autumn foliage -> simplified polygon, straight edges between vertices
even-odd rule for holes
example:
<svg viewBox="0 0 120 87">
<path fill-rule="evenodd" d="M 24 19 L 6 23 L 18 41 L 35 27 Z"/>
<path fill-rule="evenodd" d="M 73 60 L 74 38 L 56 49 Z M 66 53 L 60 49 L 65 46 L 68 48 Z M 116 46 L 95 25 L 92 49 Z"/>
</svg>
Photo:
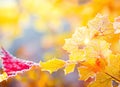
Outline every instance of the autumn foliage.
<svg viewBox="0 0 120 87">
<path fill-rule="evenodd" d="M 69 60 L 66 61 L 59 59 L 54 58 L 54 59 L 44 62 L 40 61 L 40 63 L 39 64 L 31 62 L 32 61 L 25 61 L 15 58 L 8 53 L 8 52 L 3 49 L 2 50 L 2 56 L 4 73 L 0 75 L 0 81 L 4 80 L 8 78 L 12 75 L 16 75 L 19 71 L 21 73 L 25 71 L 25 70 L 29 70 L 32 66 L 36 66 L 40 67 L 42 71 L 48 71 L 51 73 L 56 71 L 60 69 L 64 69 L 65 74 L 70 74 L 68 73 L 74 72 L 74 69 L 77 68 L 79 75 L 80 80 L 84 80 L 86 82 L 85 85 L 85 86 L 90 87 L 112 87 L 112 85 L 113 81 L 117 83 L 119 83 L 120 81 L 120 44 L 119 40 L 120 36 L 120 17 L 115 18 L 115 20 L 114 21 L 110 21 L 108 17 L 104 15 L 98 14 L 94 19 L 90 20 L 86 26 L 81 27 L 77 28 L 75 32 L 72 36 L 71 38 L 65 40 L 65 43 L 63 47 L 69 54 Z M 6 65 L 9 64 L 9 66 Z"/>
</svg>

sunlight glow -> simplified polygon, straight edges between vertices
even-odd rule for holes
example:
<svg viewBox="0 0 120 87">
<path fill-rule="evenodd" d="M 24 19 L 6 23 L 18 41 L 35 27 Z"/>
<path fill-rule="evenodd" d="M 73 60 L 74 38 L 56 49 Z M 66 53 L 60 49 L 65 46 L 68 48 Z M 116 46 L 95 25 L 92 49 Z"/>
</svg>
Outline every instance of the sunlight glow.
<svg viewBox="0 0 120 87">
<path fill-rule="evenodd" d="M 87 37 L 84 41 L 85 44 L 88 44 L 89 43 L 89 39 Z"/>
</svg>

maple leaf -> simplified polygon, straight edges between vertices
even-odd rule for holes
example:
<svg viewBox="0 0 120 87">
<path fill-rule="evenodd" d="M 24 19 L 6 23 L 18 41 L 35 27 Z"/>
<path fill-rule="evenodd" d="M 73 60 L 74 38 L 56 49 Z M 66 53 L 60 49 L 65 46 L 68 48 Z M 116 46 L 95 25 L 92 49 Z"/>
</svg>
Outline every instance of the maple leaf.
<svg viewBox="0 0 120 87">
<path fill-rule="evenodd" d="M 104 70 L 107 65 L 107 63 L 105 59 L 103 58 L 90 58 L 89 60 L 81 62 L 80 66 L 78 67 L 79 77 L 80 75 L 80 80 L 86 80 L 90 77 L 95 75 L 95 74 L 100 72 L 103 71 L 104 71 Z"/>
<path fill-rule="evenodd" d="M 93 39 L 95 40 L 91 40 L 89 43 L 88 45 L 87 43 L 87 45 L 84 51 L 85 51 L 85 54 L 87 58 L 105 58 L 109 57 L 109 56 L 111 53 L 110 47 L 110 43 L 109 43 L 104 40 L 98 39 Z"/>
<path fill-rule="evenodd" d="M 112 87 L 112 78 L 106 74 L 101 72 L 99 73 L 97 73 L 96 76 L 96 80 L 92 83 L 87 86 L 88 87 Z"/>
<path fill-rule="evenodd" d="M 26 71 L 24 70 L 28 70 L 35 64 L 31 61 L 28 61 L 16 58 L 11 55 L 10 55 L 3 47 L 1 52 L 2 54 L 2 58 L 1 56 L 2 60 L 2 63 L 4 71 L 6 72 L 8 76 L 11 76 L 17 74 L 19 72 Z"/>
<path fill-rule="evenodd" d="M 90 77 L 95 75 L 96 74 L 87 67 L 83 66 L 84 67 L 80 67 L 79 66 L 78 71 L 80 78 L 80 80 L 84 80 L 84 81 L 88 79 Z"/>
<path fill-rule="evenodd" d="M 101 71 L 104 70 L 107 65 L 107 61 L 111 52 L 109 48 L 110 48 L 110 44 L 103 40 L 99 40 L 96 39 L 92 40 L 89 42 L 84 50 L 84 57 L 85 55 L 84 59 L 84 63 L 83 61 L 78 69 L 80 77 L 80 79 L 85 80 L 89 78 L 91 76 L 95 75 L 96 73 Z M 76 54 L 75 52 L 74 54 Z"/>
<path fill-rule="evenodd" d="M 79 27 L 81 28 L 76 29 L 75 33 L 72 35 L 72 38 L 76 44 L 85 44 L 85 40 L 90 38 L 90 30 L 85 26 L 83 27 Z"/>
<path fill-rule="evenodd" d="M 112 87 L 112 80 L 117 82 L 120 83 L 120 52 L 119 48 L 120 42 L 119 43 L 120 35 L 120 31 L 119 27 L 120 23 L 120 17 L 116 18 L 114 23 L 112 24 L 109 20 L 107 16 L 103 16 L 100 14 L 98 14 L 93 20 L 89 21 L 88 26 L 89 27 L 82 27 L 77 29 L 71 38 L 67 39 L 66 40 L 64 47 L 64 49 L 68 51 L 69 53 L 70 61 L 74 61 L 73 60 L 78 64 L 78 70 L 80 77 L 81 80 L 87 80 L 91 77 L 93 76 L 96 77 L 96 81 L 89 85 L 88 87 Z"/>
<path fill-rule="evenodd" d="M 70 63 L 66 64 L 64 71 L 66 76 L 68 74 L 72 72 L 73 72 L 76 64 L 74 63 Z"/>
<path fill-rule="evenodd" d="M 102 36 L 101 36 L 98 38 L 96 39 L 102 39 L 109 43 L 110 45 L 110 49 L 112 52 L 112 53 L 116 54 L 120 53 L 120 42 L 119 41 L 120 37 L 120 33 L 118 34 L 113 33 L 108 35 Z"/>
<path fill-rule="evenodd" d="M 80 27 L 82 28 L 78 28 L 72 36 L 72 38 L 68 39 L 65 40 L 65 45 L 62 47 L 66 50 L 68 50 L 66 51 L 70 53 L 69 58 L 70 56 L 70 60 L 77 60 L 75 61 L 80 60 L 84 60 L 84 48 L 85 48 L 87 43 L 88 43 L 90 39 L 90 34 L 89 33 L 90 31 L 86 28 L 88 27 Z"/>
<path fill-rule="evenodd" d="M 109 20 L 107 16 L 99 14 L 97 14 L 96 17 L 88 22 L 88 28 L 93 31 L 97 31 L 95 32 L 100 34 L 98 35 L 104 35 L 109 34 L 113 32 L 114 32 L 113 26 L 111 22 Z"/>
<path fill-rule="evenodd" d="M 105 72 L 109 74 L 108 75 L 112 76 L 114 80 L 115 80 L 120 83 L 120 54 L 116 55 L 111 55 L 109 59 L 109 64 L 110 65 L 106 66 Z"/>
<path fill-rule="evenodd" d="M 40 60 L 40 65 L 42 70 L 45 71 L 49 71 L 51 73 L 57 71 L 59 69 L 64 67 L 66 63 L 64 60 L 57 59 L 54 59 L 50 60 L 46 62 L 41 62 Z"/>
<path fill-rule="evenodd" d="M 69 52 L 70 53 L 77 49 L 83 49 L 85 45 L 86 41 L 87 42 L 89 38 L 89 29 L 88 31 L 87 27 L 80 27 L 82 28 L 78 28 L 72 36 L 73 37 L 65 40 L 65 44 L 64 44 L 63 48 Z M 83 38 L 83 36 L 84 36 L 84 37 Z"/>
<path fill-rule="evenodd" d="M 81 61 L 85 59 L 85 54 L 84 50 L 81 50 L 77 49 L 75 50 L 69 55 L 69 59 L 72 61 L 77 61 L 81 60 Z"/>
<path fill-rule="evenodd" d="M 99 14 L 100 15 L 98 15 L 92 20 L 88 23 L 88 27 L 84 27 L 78 28 L 72 36 L 72 38 L 66 39 L 65 43 L 66 44 L 62 47 L 70 53 L 69 58 L 70 56 L 70 60 L 82 60 L 80 61 L 84 60 L 86 55 L 89 55 L 90 58 L 93 54 L 94 57 L 102 56 L 105 57 L 109 56 L 109 55 L 111 52 L 110 48 L 110 44 L 106 42 L 107 41 L 101 39 L 101 41 L 99 38 L 95 38 L 95 36 L 97 33 L 101 35 L 104 34 L 108 34 L 113 33 L 113 29 L 112 24 L 108 19 L 107 16 L 103 16 Z M 97 29 L 100 27 L 100 30 Z M 111 32 L 108 31 L 110 30 Z M 107 31 L 109 32 L 106 32 Z"/>
<path fill-rule="evenodd" d="M 85 62 L 84 61 L 82 65 L 88 67 L 89 70 L 94 72 L 95 73 L 99 72 L 103 70 L 104 70 L 107 65 L 107 61 L 103 58 L 98 58 L 94 59 L 96 58 L 92 58 L 88 60 Z"/>
</svg>

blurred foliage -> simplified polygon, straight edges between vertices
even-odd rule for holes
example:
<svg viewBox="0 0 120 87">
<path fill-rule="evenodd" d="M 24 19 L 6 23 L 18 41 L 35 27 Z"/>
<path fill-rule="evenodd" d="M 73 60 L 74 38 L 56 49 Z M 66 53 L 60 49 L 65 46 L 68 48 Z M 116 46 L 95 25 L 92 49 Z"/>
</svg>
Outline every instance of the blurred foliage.
<svg viewBox="0 0 120 87">
<path fill-rule="evenodd" d="M 29 43 L 34 44 L 32 39 L 36 39 L 37 38 L 28 38 L 26 34 L 26 36 L 24 36 L 24 32 L 28 29 L 29 32 L 30 30 L 29 29 L 35 29 L 36 32 L 39 32 L 43 35 L 37 36 L 42 38 L 38 38 L 37 40 L 39 40 L 38 46 L 41 50 L 45 50 L 46 51 L 42 53 L 43 55 L 36 56 L 35 52 L 39 49 L 35 49 L 34 53 L 33 51 L 30 58 L 33 56 L 39 58 L 47 60 L 52 57 L 55 56 L 59 58 L 61 58 L 65 57 L 61 49 L 64 43 L 64 39 L 70 37 L 72 32 L 78 27 L 84 25 L 98 13 L 106 14 L 110 15 L 112 21 L 114 17 L 120 15 L 120 10 L 119 12 L 120 7 L 119 5 L 120 1 L 118 0 L 102 0 L 104 1 L 98 0 L 49 0 L 16 0 L 9 0 L 7 1 L 0 1 L 0 13 L 1 11 L 0 18 L 0 44 L 5 47 L 9 49 L 11 53 L 17 56 L 25 58 L 27 55 L 29 58 L 28 53 L 30 54 L 27 50 L 32 49 L 31 47 L 33 46 L 28 47 L 21 45 L 24 44 L 28 45 Z M 17 45 L 17 47 L 13 47 L 14 43 L 15 42 L 16 45 L 17 43 L 15 40 L 19 38 L 24 39 L 24 38 L 32 40 L 28 43 L 26 43 L 26 40 L 23 40 L 21 44 Z M 25 52 L 22 50 L 26 50 L 26 51 Z M 33 60 L 34 62 L 34 59 L 30 59 Z M 30 36 L 29 33 L 28 36 Z"/>
</svg>

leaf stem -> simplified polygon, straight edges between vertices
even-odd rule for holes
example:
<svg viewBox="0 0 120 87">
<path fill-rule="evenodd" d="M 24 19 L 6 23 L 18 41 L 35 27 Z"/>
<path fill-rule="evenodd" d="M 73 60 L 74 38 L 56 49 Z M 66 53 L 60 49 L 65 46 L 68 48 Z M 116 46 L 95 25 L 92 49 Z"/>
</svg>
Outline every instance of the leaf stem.
<svg viewBox="0 0 120 87">
<path fill-rule="evenodd" d="M 109 76 L 120 83 L 120 80 L 106 72 L 104 73 Z"/>
</svg>

